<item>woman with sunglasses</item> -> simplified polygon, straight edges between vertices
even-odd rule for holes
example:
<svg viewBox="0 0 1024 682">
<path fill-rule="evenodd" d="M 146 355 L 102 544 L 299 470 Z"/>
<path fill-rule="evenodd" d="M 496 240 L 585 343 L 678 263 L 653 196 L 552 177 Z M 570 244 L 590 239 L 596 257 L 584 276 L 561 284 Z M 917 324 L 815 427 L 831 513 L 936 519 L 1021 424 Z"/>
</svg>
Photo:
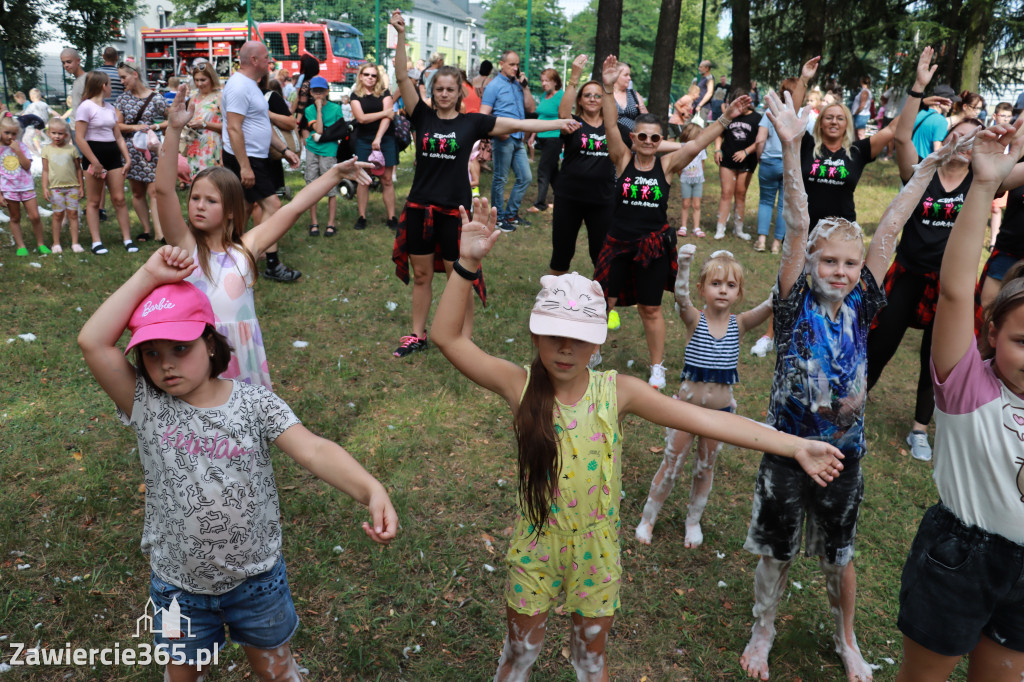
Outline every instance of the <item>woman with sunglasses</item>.
<svg viewBox="0 0 1024 682">
<path fill-rule="evenodd" d="M 648 384 L 660 390 L 666 384 L 664 364 L 665 324 L 661 307 L 662 291 L 674 291 L 677 267 L 676 254 L 676 233 L 669 223 L 667 212 L 668 197 L 672 176 L 677 175 L 737 117 L 750 108 L 750 97 L 744 94 L 733 99 L 726 112 L 715 122 L 704 128 L 698 136 L 675 151 L 659 157 L 655 154 L 663 137 L 660 121 L 652 114 L 640 114 L 631 135 L 632 149 L 625 143 L 617 125 L 618 114 L 614 97 L 614 85 L 621 73 L 622 66 L 614 55 L 609 55 L 603 65 L 602 113 L 606 131 L 609 156 L 616 169 L 614 218 L 596 266 L 595 279 L 601 283 L 610 309 L 618 305 L 637 305 L 644 329 L 650 356 L 651 372 Z"/>
<path fill-rule="evenodd" d="M 391 122 L 394 117 L 394 101 L 387 89 L 377 64 L 366 63 L 360 69 L 349 101 L 356 124 L 355 152 L 359 161 L 368 162 L 372 152 L 377 151 L 384 155 L 384 172 L 379 175 L 382 187 L 383 201 L 388 215 L 387 226 L 394 231 L 398 226 L 395 214 L 395 194 L 393 182 L 393 171 L 398 162 L 398 154 Z M 356 194 L 359 217 L 353 229 L 360 230 L 366 228 L 366 214 L 369 186 L 358 185 Z"/>
<path fill-rule="evenodd" d="M 163 240 L 163 233 L 155 207 L 156 197 L 155 173 L 158 156 L 155 151 L 141 150 L 131 141 L 135 133 L 166 128 L 166 100 L 150 88 L 134 65 L 123 62 L 117 65 L 119 75 L 124 91 L 114 104 L 117 114 L 119 131 L 127 139 L 131 165 L 126 175 L 132 192 L 132 205 L 142 226 L 142 232 L 135 237 L 137 241 L 144 242 L 152 239 Z M 150 202 L 154 208 L 150 218 Z"/>
</svg>

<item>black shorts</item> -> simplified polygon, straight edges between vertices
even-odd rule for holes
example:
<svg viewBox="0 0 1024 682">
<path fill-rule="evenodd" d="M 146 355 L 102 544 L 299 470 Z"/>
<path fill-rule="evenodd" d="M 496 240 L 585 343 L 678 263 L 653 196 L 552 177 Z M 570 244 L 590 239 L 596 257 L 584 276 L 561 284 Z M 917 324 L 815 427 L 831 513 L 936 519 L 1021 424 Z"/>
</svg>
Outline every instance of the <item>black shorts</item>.
<svg viewBox="0 0 1024 682">
<path fill-rule="evenodd" d="M 425 238 L 423 229 L 426 213 L 424 209 L 406 207 L 404 211 L 406 224 L 406 244 L 407 252 L 411 255 L 433 255 L 439 244 L 443 260 L 453 262 L 459 258 L 459 241 L 461 233 L 461 221 L 460 217 L 445 215 L 435 210 L 432 238 Z"/>
<path fill-rule="evenodd" d="M 88 145 L 104 170 L 109 171 L 121 168 L 125 165 L 119 148 L 116 142 L 100 141 L 88 141 Z M 83 155 L 81 162 L 83 170 L 87 170 L 90 165 L 89 160 Z"/>
<path fill-rule="evenodd" d="M 607 282 L 607 297 L 617 299 L 627 278 L 634 280 L 638 304 L 648 306 L 660 306 L 665 289 L 666 281 L 670 274 L 672 266 L 676 259 L 675 249 L 670 249 L 667 253 L 650 263 L 649 267 L 643 268 L 634 258 L 634 254 L 626 254 L 614 259 L 609 266 Z M 671 236 L 674 240 L 675 234 L 672 230 Z"/>
<path fill-rule="evenodd" d="M 266 158 L 249 156 L 248 161 L 256 179 L 252 187 L 243 187 L 243 192 L 245 199 L 248 203 L 253 204 L 265 198 L 276 194 L 277 185 L 269 164 L 281 162 L 273 162 Z M 235 156 L 225 150 L 221 152 L 224 167 L 230 170 L 240 178 L 240 166 Z"/>
<path fill-rule="evenodd" d="M 800 550 L 805 518 L 807 528 L 806 555 L 822 557 L 830 564 L 841 566 L 853 559 L 859 506 L 863 498 L 864 483 L 859 461 L 843 460 L 844 468 L 838 477 L 825 487 L 821 487 L 794 462 L 767 453 L 762 459 L 756 482 L 751 521 L 744 547 L 752 553 L 769 556 L 779 561 L 789 561 L 796 557 Z"/>
<path fill-rule="evenodd" d="M 929 650 L 944 656 L 961 656 L 973 650 L 983 633 L 997 643 L 1015 651 L 1024 652 L 1024 547 L 998 535 L 989 533 L 975 526 L 968 526 L 940 502 L 928 510 L 921 522 L 902 573 L 898 627 L 909 638 Z"/>
</svg>

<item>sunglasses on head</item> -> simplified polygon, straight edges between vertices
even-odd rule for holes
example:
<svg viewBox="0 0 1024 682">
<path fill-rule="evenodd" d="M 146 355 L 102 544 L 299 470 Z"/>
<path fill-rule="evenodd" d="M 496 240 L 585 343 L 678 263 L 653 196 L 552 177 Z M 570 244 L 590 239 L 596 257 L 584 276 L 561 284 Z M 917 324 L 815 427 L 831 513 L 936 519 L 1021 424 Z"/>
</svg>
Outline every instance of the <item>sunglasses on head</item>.
<svg viewBox="0 0 1024 682">
<path fill-rule="evenodd" d="M 660 134 L 653 134 L 649 135 L 646 133 L 635 133 L 637 140 L 641 142 L 646 142 L 649 138 L 651 142 L 656 144 L 660 142 L 664 137 Z"/>
<path fill-rule="evenodd" d="M 132 71 L 138 73 L 138 69 L 132 64 L 127 63 L 123 62 L 119 62 L 115 68 L 122 69 L 127 69 Z"/>
</svg>

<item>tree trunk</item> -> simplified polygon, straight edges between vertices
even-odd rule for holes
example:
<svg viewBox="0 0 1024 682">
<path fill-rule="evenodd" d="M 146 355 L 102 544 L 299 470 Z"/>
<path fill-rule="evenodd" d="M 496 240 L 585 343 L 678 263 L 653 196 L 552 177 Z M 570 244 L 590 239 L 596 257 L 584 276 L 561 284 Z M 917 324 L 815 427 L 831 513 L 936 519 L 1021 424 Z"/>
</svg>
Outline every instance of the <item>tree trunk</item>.
<svg viewBox="0 0 1024 682">
<path fill-rule="evenodd" d="M 597 27 L 595 39 L 595 57 L 592 78 L 600 83 L 602 78 L 602 66 L 605 58 L 609 55 L 618 53 L 620 41 L 620 29 L 623 5 L 621 0 L 598 0 Z"/>
<path fill-rule="evenodd" d="M 652 62 L 651 73 L 656 75 L 651 81 L 647 105 L 648 111 L 656 115 L 663 126 L 667 123 L 667 119 L 678 35 L 681 9 L 681 0 L 662 0 L 658 26 Z"/>
<path fill-rule="evenodd" d="M 977 93 L 979 89 L 981 66 L 985 47 L 985 42 L 995 8 L 992 0 L 969 0 L 963 10 L 966 27 L 964 34 L 964 49 L 960 77 L 960 89 L 965 89 Z"/>
<path fill-rule="evenodd" d="M 825 26 L 826 2 L 819 0 L 803 0 L 804 28 L 801 51 L 801 64 L 816 56 L 823 56 Z"/>
<path fill-rule="evenodd" d="M 750 31 L 750 0 L 731 0 L 732 22 L 732 63 L 731 84 L 734 89 L 739 88 L 748 91 L 750 86 L 750 60 L 751 54 Z"/>
</svg>

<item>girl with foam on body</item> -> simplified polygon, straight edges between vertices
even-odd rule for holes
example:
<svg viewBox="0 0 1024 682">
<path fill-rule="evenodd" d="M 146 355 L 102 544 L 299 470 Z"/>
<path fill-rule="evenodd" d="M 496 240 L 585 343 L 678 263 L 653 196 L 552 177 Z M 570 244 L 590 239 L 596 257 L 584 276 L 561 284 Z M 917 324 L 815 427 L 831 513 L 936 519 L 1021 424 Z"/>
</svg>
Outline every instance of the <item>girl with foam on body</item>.
<svg viewBox="0 0 1024 682">
<path fill-rule="evenodd" d="M 964 655 L 969 655 L 967 679 L 991 682 L 1019 682 L 1024 676 L 1024 460 L 1021 448 L 1024 418 L 1024 278 L 1006 282 L 987 311 L 980 337 L 975 337 L 974 287 L 985 236 L 986 220 L 995 194 L 1024 153 L 1024 130 L 1021 119 L 1012 126 L 998 124 L 976 136 L 972 157 L 973 181 L 951 232 L 942 261 L 930 365 L 936 400 L 934 476 L 940 499 L 923 517 L 903 570 L 898 625 L 903 634 L 904 657 L 897 678 L 898 682 L 936 682 L 947 679 Z"/>
<path fill-rule="evenodd" d="M 230 344 L 216 331 L 209 299 L 185 279 L 197 267 L 184 249 L 165 245 L 99 307 L 83 328 L 77 340 L 91 372 L 116 405 L 122 422 L 136 432 L 147 494 L 142 550 L 149 555 L 152 574 L 150 594 L 157 612 L 154 624 L 156 644 L 167 644 L 175 661 L 167 666 L 164 679 L 172 682 L 200 680 L 201 672 L 193 663 L 199 651 L 211 652 L 225 643 L 224 626 L 228 626 L 232 640 L 242 645 L 258 679 L 297 682 L 301 679 L 287 643 L 299 625 L 285 574 L 278 498 L 269 448 L 272 442 L 313 474 L 370 509 L 373 524 L 363 523 L 364 532 L 374 541 L 386 544 L 396 535 L 397 515 L 383 486 L 342 447 L 309 432 L 281 399 L 265 388 L 218 378 L 231 358 Z M 161 613 L 175 601 L 190 624 L 190 633 L 170 633 L 161 622 Z M 126 326 L 132 335 L 125 353 L 116 344 Z M 135 348 L 135 366 L 124 356 Z"/>
<path fill-rule="evenodd" d="M 636 378 L 588 370 L 587 362 L 608 334 L 605 304 L 600 285 L 577 274 L 545 275 L 530 318 L 530 329 L 537 356 L 528 369 L 489 355 L 464 334 L 465 311 L 472 282 L 478 276 L 481 262 L 497 241 L 496 214 L 485 201 L 474 201 L 474 216 L 486 217 L 487 223 L 470 222 L 464 210 L 460 254 L 439 305 L 431 331 L 435 342 L 452 364 L 471 380 L 503 397 L 513 411 L 519 461 L 519 515 L 506 560 L 509 571 L 506 592 L 508 632 L 495 680 L 526 680 L 542 646 L 548 613 L 564 591 L 573 622 L 572 661 L 580 680 L 607 680 L 605 645 L 618 603 L 621 568 L 618 537 L 622 442 L 620 418 L 631 413 L 663 425 L 752 448 L 764 448 L 795 459 L 822 486 L 839 474 L 842 465 L 835 447 L 788 436 L 732 414 L 708 410 L 664 396 Z"/>
<path fill-rule="evenodd" d="M 748 311 L 737 315 L 731 312 L 731 307 L 743 298 L 743 268 L 733 254 L 724 250 L 713 252 L 701 267 L 697 291 L 706 303 L 701 311 L 692 306 L 689 294 L 689 272 L 696 246 L 685 244 L 679 250 L 675 294 L 677 310 L 686 327 L 689 338 L 685 354 L 685 363 L 677 398 L 708 409 L 735 412 L 732 387 L 738 380 L 737 370 L 740 340 L 744 333 L 763 323 L 771 314 L 771 298 L 767 299 Z M 651 484 L 649 495 L 636 534 L 637 540 L 650 545 L 654 525 L 661 508 L 673 488 L 695 436 L 689 432 L 667 429 L 663 461 Z M 685 526 L 685 546 L 693 549 L 704 542 L 700 522 L 712 487 L 715 464 L 722 442 L 702 436 L 697 441 L 690 500 Z"/>
<path fill-rule="evenodd" d="M 259 322 L 256 317 L 253 292 L 257 258 L 283 236 L 307 209 L 345 178 L 369 185 L 369 177 L 361 167 L 369 167 L 352 159 L 339 164 L 300 191 L 294 199 L 272 216 L 244 234 L 243 230 L 248 217 L 241 183 L 235 174 L 220 166 L 207 168 L 196 175 L 189 192 L 186 223 L 181 214 L 176 189 L 178 147 L 182 130 L 193 118 L 195 103 L 185 106 L 187 88 L 181 84 L 173 104 L 167 111 L 168 124 L 164 146 L 157 165 L 156 177 L 157 209 L 168 244 L 184 248 L 198 266 L 188 279 L 211 299 L 219 332 L 227 337 L 233 349 L 231 361 L 222 377 L 272 388 Z"/>
<path fill-rule="evenodd" d="M 772 454 L 765 454 L 759 469 L 745 549 L 761 556 L 755 574 L 752 635 L 739 661 L 749 676 L 768 680 L 768 658 L 775 636 L 774 619 L 786 586 L 788 571 L 800 548 L 805 520 L 808 555 L 818 556 L 825 576 L 830 606 L 836 622 L 835 644 L 850 680 L 862 682 L 872 679 L 871 669 L 861 655 L 853 629 L 857 581 L 852 561 L 863 482 L 859 463 L 867 451 L 863 428 L 867 375 L 867 336 L 870 322 L 886 302 L 878 283 L 893 253 L 900 231 L 937 169 L 962 153 L 963 146 L 957 138 L 924 160 L 882 216 L 865 258 L 862 228 L 843 218 L 821 218 L 808 236 L 807 198 L 801 173 L 799 143 L 806 127 L 807 109 L 796 115 L 789 92 L 784 106 L 773 92 L 767 98 L 769 117 L 783 145 L 786 234 L 773 307 L 778 353 L 767 422 L 781 431 L 834 444 L 846 455 L 844 475 L 823 491 L 810 484 L 800 470 Z"/>
</svg>

